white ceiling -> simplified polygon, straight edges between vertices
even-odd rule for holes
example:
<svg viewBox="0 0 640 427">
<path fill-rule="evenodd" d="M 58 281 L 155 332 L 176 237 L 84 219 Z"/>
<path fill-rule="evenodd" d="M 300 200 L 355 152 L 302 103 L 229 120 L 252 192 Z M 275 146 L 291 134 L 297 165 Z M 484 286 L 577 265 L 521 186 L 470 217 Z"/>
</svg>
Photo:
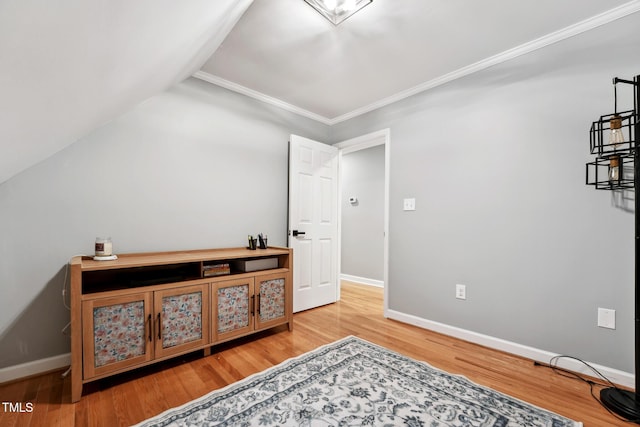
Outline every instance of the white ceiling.
<svg viewBox="0 0 640 427">
<path fill-rule="evenodd" d="M 640 0 L 543 0 L 531 1 L 483 0 L 376 0 L 336 28 L 302 0 L 71 0 L 59 3 L 46 0 L 0 0 L 0 183 L 53 154 L 150 97 L 195 73 L 197 77 L 275 104 L 331 125 L 392 101 L 640 10 Z"/>
<path fill-rule="evenodd" d="M 489 0 L 376 0 L 336 27 L 301 0 L 254 0 L 252 5 L 213 55 L 204 65 L 198 77 L 242 91 L 237 85 L 289 104 L 313 117 L 331 124 L 462 74 L 572 35 L 639 9 L 639 2 L 590 0 L 547 0 L 525 1 Z"/>
<path fill-rule="evenodd" d="M 0 183 L 57 152 L 145 100 L 193 74 L 216 49 L 250 4 L 252 0 L 68 0 L 62 1 L 40 0 L 0 0 Z"/>
</svg>

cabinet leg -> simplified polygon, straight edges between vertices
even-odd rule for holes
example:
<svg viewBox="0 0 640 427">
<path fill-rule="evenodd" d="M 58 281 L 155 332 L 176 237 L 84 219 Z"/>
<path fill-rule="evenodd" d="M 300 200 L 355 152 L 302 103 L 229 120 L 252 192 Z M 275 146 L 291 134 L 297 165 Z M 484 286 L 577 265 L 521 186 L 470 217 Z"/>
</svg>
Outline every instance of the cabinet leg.
<svg viewBox="0 0 640 427">
<path fill-rule="evenodd" d="M 291 332 L 293 329 L 293 320 L 290 320 L 288 323 L 288 330 Z"/>
<path fill-rule="evenodd" d="M 74 403 L 80 401 L 82 394 L 82 379 L 78 380 L 80 381 L 74 379 L 73 375 L 72 374 L 71 381 L 71 402 Z"/>
<path fill-rule="evenodd" d="M 206 357 L 210 356 L 212 353 L 211 347 L 207 347 L 203 349 L 204 355 Z"/>
</svg>

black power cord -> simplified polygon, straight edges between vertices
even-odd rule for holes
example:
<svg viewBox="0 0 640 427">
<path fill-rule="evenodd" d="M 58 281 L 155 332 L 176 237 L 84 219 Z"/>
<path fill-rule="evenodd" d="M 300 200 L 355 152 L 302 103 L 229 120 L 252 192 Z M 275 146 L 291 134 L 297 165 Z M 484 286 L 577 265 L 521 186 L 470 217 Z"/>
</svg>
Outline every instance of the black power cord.
<svg viewBox="0 0 640 427">
<path fill-rule="evenodd" d="M 640 419 L 636 420 L 631 420 L 620 417 L 619 415 L 613 412 L 603 404 L 600 398 L 595 394 L 594 389 L 595 386 L 605 388 L 614 388 L 617 390 L 622 390 L 594 367 L 584 360 L 572 356 L 564 355 L 559 355 L 551 358 L 548 364 L 536 361 L 534 361 L 534 366 L 540 366 L 549 368 L 557 374 L 569 378 L 579 380 L 588 384 L 590 388 L 590 393 L 594 400 L 595 400 L 612 415 L 621 421 L 636 424 L 640 424 Z M 568 359 L 577 361 L 590 369 L 598 380 L 594 380 L 581 375 L 576 372 L 558 366 L 558 362 L 562 359 Z"/>
</svg>

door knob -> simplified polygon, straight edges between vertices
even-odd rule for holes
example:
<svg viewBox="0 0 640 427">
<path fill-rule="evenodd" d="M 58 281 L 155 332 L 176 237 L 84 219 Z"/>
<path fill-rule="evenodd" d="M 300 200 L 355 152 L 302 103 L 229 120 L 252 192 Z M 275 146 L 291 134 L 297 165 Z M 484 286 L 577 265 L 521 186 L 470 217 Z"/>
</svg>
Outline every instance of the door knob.
<svg viewBox="0 0 640 427">
<path fill-rule="evenodd" d="M 302 231 L 294 230 L 293 229 L 292 234 L 295 238 L 296 237 L 300 235 L 305 235 L 306 233 Z"/>
</svg>

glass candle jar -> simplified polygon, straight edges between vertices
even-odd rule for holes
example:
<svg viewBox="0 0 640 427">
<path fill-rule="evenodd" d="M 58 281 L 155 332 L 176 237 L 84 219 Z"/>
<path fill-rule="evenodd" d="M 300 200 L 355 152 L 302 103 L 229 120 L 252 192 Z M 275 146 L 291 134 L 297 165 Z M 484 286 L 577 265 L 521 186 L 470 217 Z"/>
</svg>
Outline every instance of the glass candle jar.
<svg viewBox="0 0 640 427">
<path fill-rule="evenodd" d="M 113 253 L 112 248 L 112 241 L 110 237 L 105 238 L 97 237 L 95 243 L 95 256 L 112 256 Z"/>
</svg>

